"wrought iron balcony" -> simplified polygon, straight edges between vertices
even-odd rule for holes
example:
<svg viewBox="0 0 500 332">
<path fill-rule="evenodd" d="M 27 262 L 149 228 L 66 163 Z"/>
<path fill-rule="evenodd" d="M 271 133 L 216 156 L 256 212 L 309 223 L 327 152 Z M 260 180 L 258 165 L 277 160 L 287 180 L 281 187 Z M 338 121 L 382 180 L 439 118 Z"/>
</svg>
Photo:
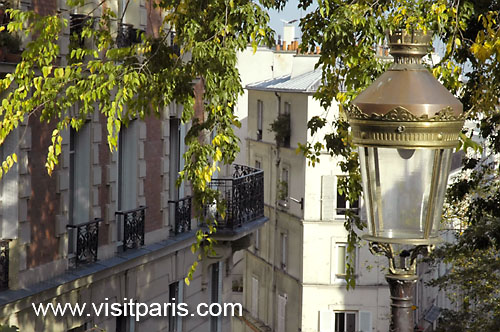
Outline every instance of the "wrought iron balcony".
<svg viewBox="0 0 500 332">
<path fill-rule="evenodd" d="M 9 279 L 9 240 L 0 240 L 0 290 L 3 290 L 8 289 Z"/>
<path fill-rule="evenodd" d="M 98 252 L 98 236 L 99 226 L 102 219 L 97 218 L 92 221 L 85 223 L 77 225 L 67 225 L 67 228 L 74 231 L 76 228 L 76 242 L 75 263 L 78 267 L 79 264 L 86 263 L 94 262 L 97 260 Z M 71 232 L 69 236 L 73 237 L 75 235 Z"/>
<path fill-rule="evenodd" d="M 174 213 L 175 220 L 174 231 L 175 235 L 191 231 L 191 221 L 192 211 L 191 207 L 192 201 L 191 195 L 186 197 L 175 201 L 171 200 L 170 199 L 169 203 L 174 204 Z"/>
<path fill-rule="evenodd" d="M 123 250 L 132 249 L 137 248 L 144 245 L 145 229 L 145 211 L 147 207 L 141 206 L 138 208 L 126 211 L 120 211 L 114 212 L 120 219 L 123 224 Z"/>
<path fill-rule="evenodd" d="M 217 230 L 229 229 L 233 230 L 245 224 L 264 217 L 264 174 L 262 170 L 243 165 L 234 164 L 232 178 L 222 178 L 212 179 L 209 185 L 210 188 L 218 190 L 226 206 L 225 207 L 226 212 L 223 218 L 216 210 L 214 205 L 205 207 L 205 216 L 209 218 L 212 217 L 217 221 Z"/>
</svg>

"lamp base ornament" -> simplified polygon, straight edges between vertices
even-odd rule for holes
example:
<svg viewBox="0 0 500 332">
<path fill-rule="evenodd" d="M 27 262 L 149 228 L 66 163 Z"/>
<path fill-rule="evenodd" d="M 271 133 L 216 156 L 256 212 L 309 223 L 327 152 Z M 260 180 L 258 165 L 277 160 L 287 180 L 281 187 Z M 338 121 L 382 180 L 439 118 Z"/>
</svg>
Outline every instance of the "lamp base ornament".
<svg viewBox="0 0 500 332">
<path fill-rule="evenodd" d="M 390 332 L 414 332 L 414 316 L 413 311 L 415 287 L 418 278 L 416 273 L 417 259 L 418 255 L 427 256 L 433 249 L 435 245 L 418 245 L 408 249 L 402 250 L 395 256 L 394 244 L 377 242 L 370 242 L 370 251 L 374 254 L 384 254 L 389 260 L 389 273 L 385 276 L 390 288 L 391 300 L 391 317 Z"/>
<path fill-rule="evenodd" d="M 415 285 L 418 278 L 416 275 L 395 275 L 389 274 L 385 276 L 390 288 L 391 300 L 391 319 L 390 332 L 413 332 L 414 328 L 413 301 L 415 290 Z"/>
</svg>

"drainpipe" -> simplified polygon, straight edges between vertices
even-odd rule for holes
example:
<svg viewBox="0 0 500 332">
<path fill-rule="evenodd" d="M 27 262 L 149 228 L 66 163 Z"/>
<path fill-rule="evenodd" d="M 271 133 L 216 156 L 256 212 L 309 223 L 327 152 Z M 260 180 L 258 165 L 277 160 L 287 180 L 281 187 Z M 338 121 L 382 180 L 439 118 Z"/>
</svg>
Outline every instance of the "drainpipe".
<svg viewBox="0 0 500 332">
<path fill-rule="evenodd" d="M 274 329 L 275 325 L 275 318 L 277 314 L 276 307 L 277 292 L 276 281 L 276 259 L 279 259 L 277 253 L 277 249 L 279 246 L 278 223 L 278 193 L 280 181 L 280 177 L 279 172 L 281 160 L 280 155 L 280 147 L 277 141 L 276 144 L 276 157 L 275 168 L 276 175 L 275 184 L 274 211 L 275 226 L 274 231 L 274 236 L 271 238 L 274 238 L 273 254 L 272 279 L 272 293 L 273 298 L 268 302 L 273 304 L 272 312 L 273 312 L 271 325 Z M 277 92 L 274 93 L 277 98 L 277 115 L 281 114 L 281 95 Z"/>
</svg>

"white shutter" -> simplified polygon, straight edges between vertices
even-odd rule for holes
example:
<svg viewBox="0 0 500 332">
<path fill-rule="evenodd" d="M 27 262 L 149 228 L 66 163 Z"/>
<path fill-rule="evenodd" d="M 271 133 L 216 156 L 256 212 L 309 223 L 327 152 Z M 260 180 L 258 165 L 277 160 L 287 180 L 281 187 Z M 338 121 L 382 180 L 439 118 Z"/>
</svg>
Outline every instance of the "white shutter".
<svg viewBox="0 0 500 332">
<path fill-rule="evenodd" d="M 218 263 L 218 277 L 217 281 L 218 283 L 217 287 L 218 291 L 217 296 L 217 302 L 221 305 L 223 301 L 222 297 L 223 291 L 223 277 L 224 261 L 223 263 L 222 261 Z"/>
<path fill-rule="evenodd" d="M 331 175 L 325 175 L 321 177 L 321 220 L 333 220 L 335 216 L 335 204 L 334 206 L 336 195 L 335 176 Z"/>
<path fill-rule="evenodd" d="M 277 332 L 285 332 L 286 308 L 286 301 L 287 303 L 286 295 L 283 296 L 278 294 L 278 309 Z"/>
<path fill-rule="evenodd" d="M 258 317 L 258 292 L 259 282 L 257 278 L 253 277 L 252 278 L 252 289 L 251 308 L 251 315 L 256 318 Z"/>
<path fill-rule="evenodd" d="M 183 291 L 184 285 L 184 280 L 180 280 L 178 283 L 178 286 L 177 303 L 182 303 L 184 299 Z M 180 316 L 177 316 L 177 330 L 179 331 L 183 331 L 182 326 L 182 316 L 178 315 Z"/>
<path fill-rule="evenodd" d="M 319 332 L 333 332 L 334 330 L 334 313 L 335 312 L 327 310 L 329 311 L 320 311 L 319 314 Z"/>
<path fill-rule="evenodd" d="M 133 315 L 132 314 L 129 318 L 129 330 L 127 331 L 131 332 L 135 332 L 136 328 L 136 317 Z"/>
<path fill-rule="evenodd" d="M 359 314 L 359 330 L 362 332 L 372 332 L 372 317 L 371 319 L 372 313 L 368 311 L 360 311 Z"/>
</svg>

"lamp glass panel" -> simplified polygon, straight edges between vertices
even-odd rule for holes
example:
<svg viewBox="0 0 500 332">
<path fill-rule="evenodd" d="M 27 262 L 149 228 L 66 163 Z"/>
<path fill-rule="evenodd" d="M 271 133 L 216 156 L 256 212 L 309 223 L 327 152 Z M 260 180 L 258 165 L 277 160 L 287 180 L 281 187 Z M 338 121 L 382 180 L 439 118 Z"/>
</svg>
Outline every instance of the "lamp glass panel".
<svg viewBox="0 0 500 332">
<path fill-rule="evenodd" d="M 441 163 L 441 168 L 439 169 L 439 173 L 437 183 L 437 190 L 435 203 L 435 207 L 433 211 L 433 226 L 432 230 L 434 233 L 438 231 L 441 221 L 443 207 L 445 195 L 447 187 L 448 181 L 451 165 L 452 155 L 453 149 L 444 149 L 442 158 Z"/>
<path fill-rule="evenodd" d="M 365 200 L 370 236 L 398 239 L 423 239 L 427 227 L 430 231 L 428 236 L 435 236 L 441 215 L 445 189 L 449 171 L 451 149 L 407 149 L 360 147 L 359 153 L 360 157 Z M 432 224 L 426 227 L 427 222 Z"/>
</svg>

